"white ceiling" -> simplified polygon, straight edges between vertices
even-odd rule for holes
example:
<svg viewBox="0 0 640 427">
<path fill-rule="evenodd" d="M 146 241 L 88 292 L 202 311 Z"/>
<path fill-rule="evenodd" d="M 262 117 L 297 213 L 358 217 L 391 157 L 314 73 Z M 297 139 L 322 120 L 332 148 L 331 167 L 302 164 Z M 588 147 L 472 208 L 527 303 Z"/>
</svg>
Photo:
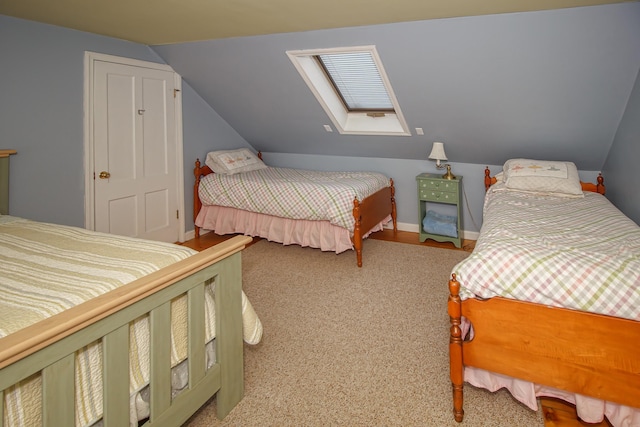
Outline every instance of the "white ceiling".
<svg viewBox="0 0 640 427">
<path fill-rule="evenodd" d="M 0 14 L 79 30 L 150 45 L 156 45 L 215 39 L 379 24 L 432 19 L 576 7 L 624 2 L 624 0 L 395 0 L 326 0 L 313 2 L 302 0 L 154 0 L 150 1 L 132 0 L 0 0 Z"/>
</svg>

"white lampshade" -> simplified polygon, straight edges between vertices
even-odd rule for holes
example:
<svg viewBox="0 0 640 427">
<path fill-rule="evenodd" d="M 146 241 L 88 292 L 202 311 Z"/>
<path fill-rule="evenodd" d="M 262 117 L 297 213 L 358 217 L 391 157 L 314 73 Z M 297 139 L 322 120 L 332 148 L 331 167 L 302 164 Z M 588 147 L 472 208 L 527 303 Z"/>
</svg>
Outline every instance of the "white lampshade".
<svg viewBox="0 0 640 427">
<path fill-rule="evenodd" d="M 434 142 L 433 145 L 431 153 L 430 153 L 428 158 L 434 160 L 436 160 L 436 165 L 440 167 L 440 161 L 443 160 L 447 160 L 447 159 L 442 142 Z"/>
</svg>

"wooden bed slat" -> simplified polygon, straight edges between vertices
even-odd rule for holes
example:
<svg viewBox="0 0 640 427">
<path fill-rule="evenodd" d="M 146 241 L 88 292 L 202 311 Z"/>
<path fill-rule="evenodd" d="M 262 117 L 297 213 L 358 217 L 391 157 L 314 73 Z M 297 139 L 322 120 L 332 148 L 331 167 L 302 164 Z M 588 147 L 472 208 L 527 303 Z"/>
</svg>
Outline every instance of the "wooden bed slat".
<svg viewBox="0 0 640 427">
<path fill-rule="evenodd" d="M 205 350 L 201 343 L 205 341 L 205 312 L 204 308 L 205 294 L 205 282 L 201 285 L 192 289 L 188 293 L 188 314 L 189 318 L 188 323 L 188 365 L 189 385 L 197 384 L 204 377 L 206 365 Z"/>
<path fill-rule="evenodd" d="M 75 424 L 75 354 L 72 353 L 57 361 L 42 370 L 42 408 L 43 426 L 48 427 L 71 426 Z"/>
<path fill-rule="evenodd" d="M 103 413 L 104 427 L 115 427 L 129 424 L 129 325 L 123 325 L 112 332 L 104 336 L 102 340 L 103 350 L 103 393 L 104 397 L 103 402 Z"/>
<path fill-rule="evenodd" d="M 170 301 L 166 302 L 150 312 L 150 339 L 151 341 L 150 348 L 154 350 L 150 353 L 150 416 L 152 421 L 162 413 L 170 406 L 171 400 L 171 310 Z"/>
</svg>

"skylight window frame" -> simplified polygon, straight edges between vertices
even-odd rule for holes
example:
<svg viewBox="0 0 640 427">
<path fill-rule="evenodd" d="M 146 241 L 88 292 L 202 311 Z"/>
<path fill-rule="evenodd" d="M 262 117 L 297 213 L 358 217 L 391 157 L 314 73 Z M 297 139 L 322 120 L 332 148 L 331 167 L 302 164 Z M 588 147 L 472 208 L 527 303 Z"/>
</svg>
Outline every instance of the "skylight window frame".
<svg viewBox="0 0 640 427">
<path fill-rule="evenodd" d="M 409 128 L 403 116 L 397 99 L 393 91 L 375 46 L 371 45 L 339 48 L 315 49 L 290 51 L 286 52 L 292 62 L 337 129 L 340 134 L 370 135 L 411 136 Z M 393 111 L 383 111 L 379 109 L 350 111 L 343 100 L 334 87 L 333 83 L 317 59 L 317 55 L 351 53 L 353 52 L 369 52 L 376 65 L 382 82 L 393 107 Z"/>
</svg>

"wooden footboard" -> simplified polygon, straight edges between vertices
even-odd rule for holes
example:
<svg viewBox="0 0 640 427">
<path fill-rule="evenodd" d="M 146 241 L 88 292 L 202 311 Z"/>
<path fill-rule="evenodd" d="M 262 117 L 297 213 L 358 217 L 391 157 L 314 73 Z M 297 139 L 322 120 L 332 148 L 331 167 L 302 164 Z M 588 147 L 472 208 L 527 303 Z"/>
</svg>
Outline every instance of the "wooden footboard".
<svg viewBox="0 0 640 427">
<path fill-rule="evenodd" d="M 640 322 L 568 309 L 548 307 L 542 305 L 497 297 L 487 300 L 470 299 L 461 301 L 459 295 L 460 285 L 453 274 L 449 284 L 450 295 L 448 305 L 448 311 L 451 322 L 450 345 L 450 365 L 454 402 L 454 416 L 457 421 L 463 421 L 463 397 L 464 367 L 475 367 L 544 385 L 637 408 L 640 401 L 640 360 L 637 355 L 640 332 Z M 463 317 L 471 323 L 473 330 L 473 338 L 466 341 L 461 335 L 460 325 Z"/>
<path fill-rule="evenodd" d="M 353 240 L 354 248 L 356 252 L 358 267 L 362 267 L 362 248 L 363 236 L 388 216 L 391 215 L 392 219 L 394 232 L 397 232 L 397 215 L 395 199 L 395 189 L 393 179 L 390 179 L 390 186 L 382 189 L 370 196 L 366 198 L 361 202 L 355 199 L 354 202 L 353 214 L 355 221 Z"/>
<path fill-rule="evenodd" d="M 222 419 L 243 397 L 243 350 L 241 292 L 242 288 L 240 252 L 251 239 L 244 236 L 237 236 L 225 242 L 17 332 L 0 339 L 0 402 L 4 401 L 4 393 L 11 386 L 34 374 L 40 374 L 42 379 L 42 415 L 46 425 L 75 425 L 75 352 L 100 339 L 103 347 L 104 423 L 106 427 L 129 425 L 129 323 L 147 313 L 150 317 L 151 354 L 150 391 L 150 417 L 146 425 L 179 425 L 185 421 L 217 391 L 217 416 Z M 188 303 L 188 386 L 175 398 L 171 398 L 171 300 L 186 294 Z M 213 278 L 216 282 L 215 294 L 216 314 L 216 363 L 207 371 L 205 365 L 205 316 L 204 299 L 205 285 Z M 0 403 L 0 426 L 5 415 Z"/>
</svg>

